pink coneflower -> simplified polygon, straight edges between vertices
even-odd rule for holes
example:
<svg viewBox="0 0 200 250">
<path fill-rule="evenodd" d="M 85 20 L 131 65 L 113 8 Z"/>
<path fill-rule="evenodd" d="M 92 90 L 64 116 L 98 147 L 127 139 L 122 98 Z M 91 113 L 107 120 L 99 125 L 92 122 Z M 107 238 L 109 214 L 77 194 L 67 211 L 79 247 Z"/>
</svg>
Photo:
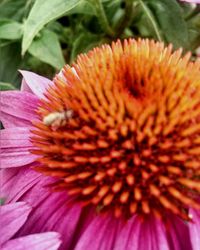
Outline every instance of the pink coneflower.
<svg viewBox="0 0 200 250">
<path fill-rule="evenodd" d="M 172 46 L 164 47 L 163 43 L 146 40 L 137 41 L 130 39 L 122 44 L 119 40 L 111 46 L 105 45 L 79 57 L 73 67 L 65 66 L 52 82 L 33 73 L 22 71 L 24 78 L 21 91 L 8 91 L 2 93 L 2 121 L 6 129 L 2 131 L 3 191 L 6 202 L 25 201 L 33 206 L 33 211 L 24 225 L 18 233 L 17 237 L 36 232 L 55 231 L 61 233 L 63 245 L 61 249 L 90 250 L 173 250 L 182 250 L 199 249 L 200 241 L 200 184 L 199 180 L 200 174 L 200 127 L 199 123 L 200 105 L 200 63 L 190 61 L 190 55 L 181 56 L 181 49 L 172 53 Z"/>
<path fill-rule="evenodd" d="M 0 244 L 1 250 L 25 250 L 29 249 L 34 250 L 55 250 L 59 248 L 61 242 L 60 242 L 58 233 L 52 232 L 41 233 L 23 236 L 23 237 L 16 238 L 15 235 L 23 225 L 26 221 L 32 209 L 28 205 L 23 202 L 18 202 L 16 203 L 8 204 L 0 206 L 0 216 L 1 220 L 0 237 Z"/>
</svg>

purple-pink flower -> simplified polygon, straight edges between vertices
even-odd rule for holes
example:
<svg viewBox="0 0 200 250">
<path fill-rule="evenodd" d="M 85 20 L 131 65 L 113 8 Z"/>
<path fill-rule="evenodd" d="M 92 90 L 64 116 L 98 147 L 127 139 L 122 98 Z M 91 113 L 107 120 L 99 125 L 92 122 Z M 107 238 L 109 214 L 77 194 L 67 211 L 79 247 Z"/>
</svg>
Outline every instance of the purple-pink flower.
<svg viewBox="0 0 200 250">
<path fill-rule="evenodd" d="M 34 73 L 21 71 L 23 78 L 21 91 L 9 91 L 1 92 L 1 119 L 5 128 L 1 132 L 1 192 L 6 204 L 2 208 L 13 207 L 14 219 L 18 218 L 16 206 L 25 206 L 23 220 L 14 233 L 12 231 L 14 227 L 6 229 L 10 236 L 6 239 L 18 240 L 35 234 L 48 235 L 50 231 L 58 233 L 61 237 L 62 244 L 59 250 L 199 250 L 200 242 L 200 223 L 199 142 L 200 127 L 199 126 L 200 66 L 199 62 L 190 62 L 189 55 L 182 57 L 180 50 L 173 52 L 171 46 L 165 48 L 163 44 L 146 40 L 130 41 L 112 43 L 112 47 L 106 45 L 79 57 L 73 67 L 67 66 L 51 81 Z M 50 242 L 46 249 L 51 249 L 60 241 Z M 21 201 L 31 206 L 32 211 Z"/>
<path fill-rule="evenodd" d="M 12 203 L 0 206 L 0 219 L 1 223 L 0 234 L 0 246 L 2 250 L 25 250 L 29 249 L 34 250 L 55 250 L 59 248 L 61 242 L 59 238 L 59 234 L 54 232 L 50 232 L 30 234 L 27 233 L 25 236 L 19 237 L 14 236 L 20 229 L 27 220 L 29 215 L 31 212 L 31 207 L 26 204 L 27 203 L 21 202 Z"/>
</svg>

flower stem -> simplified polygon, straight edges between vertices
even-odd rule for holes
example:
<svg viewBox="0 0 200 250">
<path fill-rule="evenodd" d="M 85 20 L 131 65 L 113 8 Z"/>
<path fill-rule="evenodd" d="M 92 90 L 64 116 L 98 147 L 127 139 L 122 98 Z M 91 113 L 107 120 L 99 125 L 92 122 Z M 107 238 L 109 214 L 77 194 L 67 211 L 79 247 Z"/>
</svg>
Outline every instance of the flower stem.
<svg viewBox="0 0 200 250">
<path fill-rule="evenodd" d="M 125 29 L 129 24 L 132 18 L 133 10 L 133 0 L 125 0 L 125 12 L 123 17 L 121 21 L 117 27 L 116 30 L 116 36 L 120 36 L 123 32 Z"/>
<path fill-rule="evenodd" d="M 107 17 L 105 13 L 104 8 L 102 4 L 101 0 L 95 0 L 93 1 L 96 6 L 97 15 L 101 26 L 102 26 L 103 29 L 106 33 L 108 35 L 111 37 L 114 37 L 115 35 L 115 33 L 111 27 L 108 21 Z"/>
</svg>

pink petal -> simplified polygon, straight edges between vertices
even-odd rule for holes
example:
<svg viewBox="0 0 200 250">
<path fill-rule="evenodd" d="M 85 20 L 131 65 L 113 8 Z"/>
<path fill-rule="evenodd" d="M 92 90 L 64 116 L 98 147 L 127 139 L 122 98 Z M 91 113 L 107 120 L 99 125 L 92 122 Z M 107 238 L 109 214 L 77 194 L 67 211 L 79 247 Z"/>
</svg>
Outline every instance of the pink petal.
<svg viewBox="0 0 200 250">
<path fill-rule="evenodd" d="M 34 93 L 34 94 L 40 98 L 43 98 L 44 96 L 43 94 L 49 86 L 53 84 L 53 82 L 46 78 L 36 74 L 28 71 L 20 70 L 21 75 L 22 73 L 23 79 L 21 89 L 22 91 L 26 91 Z"/>
<path fill-rule="evenodd" d="M 73 242 L 75 236 L 76 236 L 80 219 L 81 212 L 81 208 L 77 205 L 69 205 L 69 199 L 67 196 L 66 192 L 54 192 L 50 190 L 47 186 L 42 185 L 42 181 L 37 183 L 33 188 L 22 197 L 22 200 L 26 201 L 34 206 L 33 211 L 30 216 L 28 221 L 24 226 L 19 232 L 18 236 L 26 235 L 27 232 L 32 233 L 49 231 L 55 231 L 60 233 L 62 237 L 63 244 L 61 249 L 68 249 Z"/>
<path fill-rule="evenodd" d="M 85 230 L 81 236 L 74 250 L 80 250 L 84 249 L 91 250 L 120 250 L 124 249 L 129 250 L 191 250 L 190 238 L 184 230 L 188 227 L 179 228 L 180 232 L 175 232 L 173 228 L 170 228 L 168 233 L 165 224 L 161 221 L 151 216 L 148 217 L 143 221 L 135 215 L 127 222 L 123 223 L 116 219 L 109 217 L 104 217 L 100 215 L 94 219 L 90 224 Z M 171 237 L 177 238 L 180 242 L 174 241 L 169 238 L 169 233 Z M 178 218 L 174 218 L 175 223 Z M 179 237 L 182 233 L 183 238 Z"/>
<path fill-rule="evenodd" d="M 31 126 L 31 120 L 33 120 L 37 119 L 37 117 L 35 111 L 37 108 L 38 102 L 38 98 L 36 97 L 32 94 L 27 92 L 13 91 L 5 91 L 1 92 L 1 98 L 0 102 L 1 108 L 1 120 L 5 128 L 6 127 L 19 127 L 23 125 L 24 126 Z"/>
<path fill-rule="evenodd" d="M 40 232 L 44 232 L 48 230 L 53 230 L 60 233 L 62 236 L 63 245 L 63 249 L 68 249 L 72 243 L 75 236 L 77 232 L 77 227 L 79 222 L 81 209 L 77 206 L 68 206 L 66 199 L 66 194 L 62 193 L 53 193 L 48 196 L 43 197 L 43 199 L 38 207 L 35 208 L 29 219 L 22 229 L 19 232 L 19 236 L 24 235 L 28 232 L 31 233 Z"/>
<path fill-rule="evenodd" d="M 40 182 L 31 190 L 24 195 L 22 199 L 27 201 L 28 203 L 33 204 L 34 208 L 27 222 L 24 226 L 19 232 L 19 236 L 26 234 L 27 231 L 33 233 L 37 232 L 54 231 L 59 232 L 62 237 L 62 245 L 61 249 L 65 250 L 68 249 L 72 249 L 76 242 L 81 232 L 89 223 L 94 217 L 94 213 L 92 209 L 83 209 L 77 204 L 75 205 L 73 204 L 65 191 L 61 192 L 55 192 L 51 191 L 48 187 L 49 180 L 46 180 L 46 186 Z"/>
<path fill-rule="evenodd" d="M 20 90 L 23 91 L 33 93 L 33 92 L 27 84 L 24 78 L 22 78 L 21 86 Z"/>
<path fill-rule="evenodd" d="M 27 148 L 22 148 L 6 149 L 1 151 L 1 168 L 8 168 L 25 166 L 26 165 L 33 162 L 36 158 L 36 156 L 32 155 L 29 151 L 30 148 L 25 147 Z"/>
<path fill-rule="evenodd" d="M 199 250 L 200 246 L 200 211 L 198 211 L 194 209 L 190 209 L 190 213 L 192 216 L 192 218 L 193 222 L 190 222 L 189 225 L 189 231 L 191 239 L 193 250 Z"/>
<path fill-rule="evenodd" d="M 166 228 L 163 222 L 151 216 L 151 217 L 143 222 L 142 222 L 140 230 L 140 233 L 138 237 L 139 241 L 138 248 L 138 250 L 161 250 L 159 249 L 166 250 L 171 250 L 171 249 L 167 240 Z M 131 241 L 133 242 L 132 238 Z"/>
<path fill-rule="evenodd" d="M 174 215 L 169 214 L 168 216 L 168 220 L 167 235 L 170 246 L 170 250 L 192 250 L 193 248 L 192 249 L 190 238 L 188 225 L 182 220 L 176 216 Z"/>
<path fill-rule="evenodd" d="M 12 240 L 3 245 L 3 246 L 2 250 L 14 250 L 12 249 L 19 250 L 29 250 L 27 249 L 34 250 L 57 250 L 59 247 L 61 243 L 61 241 L 58 233 L 52 232 L 47 232 L 45 233 L 35 234 L 26 236 Z"/>
<path fill-rule="evenodd" d="M 25 194 L 31 192 L 31 190 L 35 187 L 36 187 L 39 182 L 43 181 L 44 185 L 50 183 L 49 179 L 41 174 L 35 171 L 29 166 L 27 167 L 21 167 L 19 171 L 19 168 L 1 169 L 0 174 L 2 179 L 1 184 L 1 195 L 6 198 L 6 202 L 8 203 L 15 202 L 22 199 Z M 33 199 L 40 201 L 41 196 L 40 192 L 36 192 L 31 195 L 33 195 Z M 41 185 L 39 185 L 41 189 L 42 192 L 42 190 Z M 35 204 L 32 205 L 35 206 Z"/>
<path fill-rule="evenodd" d="M 24 202 L 19 202 L 17 203 L 9 204 L 1 206 L 0 205 L 1 224 L 2 225 L 0 231 L 0 244 L 2 244 L 9 240 L 19 229 L 24 223 L 26 221 L 29 214 L 31 210 L 30 206 L 26 205 L 26 203 Z"/>
<path fill-rule="evenodd" d="M 5 128 L 14 127 L 19 127 L 30 126 L 30 122 L 24 119 L 20 118 L 16 118 L 16 116 L 11 115 L 7 113 L 6 114 L 1 111 L 1 116 L 0 120 L 2 121 Z"/>
<path fill-rule="evenodd" d="M 31 163 L 38 157 L 30 153 L 30 149 L 34 149 L 29 139 L 30 133 L 28 128 L 23 128 L 17 127 L 15 128 L 10 128 L 2 130 L 1 131 L 1 168 L 3 168 L 20 167 Z"/>
<path fill-rule="evenodd" d="M 120 222 L 120 220 L 116 220 L 111 217 L 103 215 L 99 215 L 94 218 L 88 226 L 83 233 L 74 249 L 75 250 L 80 250 L 84 249 L 91 250 L 113 250 L 115 242 L 118 236 L 118 225 Z M 120 248 L 121 249 L 119 250 L 124 249 L 126 248 Z"/>
<path fill-rule="evenodd" d="M 80 238 L 77 245 L 76 244 L 75 250 L 80 250 L 84 249 L 91 250 L 120 250 L 124 249 L 129 250 L 171 250 L 167 241 L 165 229 L 164 225 L 159 221 L 153 218 L 149 218 L 143 222 L 136 216 L 135 216 L 128 221 L 123 223 L 119 220 L 109 217 L 102 217 L 102 215 L 97 216 L 88 227 Z"/>
<path fill-rule="evenodd" d="M 123 249 L 132 250 L 132 249 L 139 250 L 140 248 L 140 236 L 143 241 L 143 236 L 141 233 L 141 229 L 142 225 L 141 222 L 135 214 L 128 222 L 125 222 L 125 223 L 121 230 L 119 235 L 116 238 L 115 246 L 114 246 L 113 250 Z M 145 240 L 145 244 L 148 244 L 147 240 Z"/>
<path fill-rule="evenodd" d="M 17 234 L 18 238 L 28 234 L 49 231 L 55 231 L 61 234 L 63 243 L 61 249 L 65 250 L 74 245 L 81 230 L 93 219 L 94 213 L 90 209 L 84 210 L 78 205 L 71 205 L 70 200 L 66 192 L 56 192 L 51 190 L 49 185 L 56 180 L 54 178 L 46 177 L 27 167 L 22 167 L 17 172 L 15 168 L 9 169 L 5 169 L 2 173 L 2 178 L 4 181 L 2 184 L 2 191 L 3 197 L 6 197 L 6 202 L 25 201 L 31 205 L 33 209 L 26 224 L 23 226 Z"/>
<path fill-rule="evenodd" d="M 28 128 L 22 127 L 19 127 L 15 128 L 9 128 L 1 130 L 1 148 L 10 148 L 21 147 L 19 148 L 28 147 L 32 147 L 32 143 L 31 143 L 29 138 L 30 136 L 30 131 Z"/>
</svg>

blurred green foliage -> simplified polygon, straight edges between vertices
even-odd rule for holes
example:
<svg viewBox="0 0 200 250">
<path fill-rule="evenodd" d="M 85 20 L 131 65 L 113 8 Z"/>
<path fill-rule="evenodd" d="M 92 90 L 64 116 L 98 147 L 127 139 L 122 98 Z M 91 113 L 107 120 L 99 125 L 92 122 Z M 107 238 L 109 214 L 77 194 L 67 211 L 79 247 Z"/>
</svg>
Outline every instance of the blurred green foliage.
<svg viewBox="0 0 200 250">
<path fill-rule="evenodd" d="M 105 43 L 110 43 L 118 38 L 139 37 L 147 37 L 173 44 L 175 48 L 183 47 L 185 51 L 191 50 L 193 53 L 196 48 L 200 46 L 200 6 L 195 6 L 175 0 L 0 0 L 0 80 L 2 89 L 14 88 L 12 85 L 18 88 L 20 84 L 19 75 L 17 70 L 20 68 L 27 69 L 51 78 L 65 63 L 72 63 L 80 52 L 86 52 L 90 49 L 98 45 Z"/>
</svg>

